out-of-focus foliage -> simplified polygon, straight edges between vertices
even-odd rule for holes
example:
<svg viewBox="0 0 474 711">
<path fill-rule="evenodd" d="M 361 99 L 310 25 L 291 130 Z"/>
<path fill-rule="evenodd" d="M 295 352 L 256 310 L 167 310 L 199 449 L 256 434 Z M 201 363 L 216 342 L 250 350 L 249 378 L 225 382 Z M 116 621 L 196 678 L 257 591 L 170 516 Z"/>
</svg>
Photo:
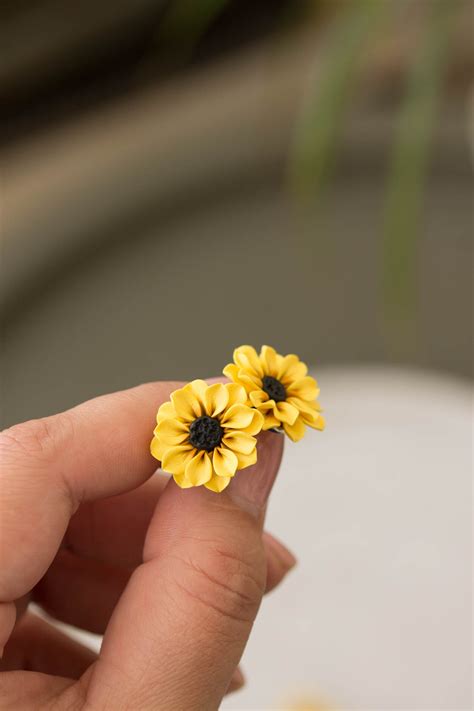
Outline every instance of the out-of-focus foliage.
<svg viewBox="0 0 474 711">
<path fill-rule="evenodd" d="M 381 293 L 381 321 L 388 349 L 392 352 L 416 336 L 416 275 L 417 239 L 420 233 L 420 219 L 425 183 L 429 166 L 431 138 L 436 121 L 443 76 L 449 61 L 449 41 L 453 20 L 462 8 L 462 2 L 442 0 L 431 0 L 423 7 L 426 17 L 420 28 L 417 50 L 406 78 L 404 95 L 399 108 L 398 129 L 392 148 L 387 180 L 384 221 L 380 228 L 383 245 L 380 273 Z M 354 0 L 340 6 L 330 50 L 326 54 L 322 77 L 315 84 L 315 90 L 306 97 L 295 132 L 294 146 L 289 158 L 291 187 L 297 199 L 313 222 L 313 229 L 308 231 L 309 238 L 317 250 L 316 226 L 324 209 L 323 198 L 330 183 L 342 131 L 350 113 L 351 103 L 357 90 L 358 70 L 374 41 L 390 29 L 389 19 L 404 8 L 389 0 Z"/>
<path fill-rule="evenodd" d="M 416 338 L 415 326 L 417 301 L 416 284 L 417 243 L 420 232 L 421 209 L 429 165 L 431 141 L 436 122 L 442 79 L 447 65 L 450 34 L 457 3 L 443 0 L 433 0 L 430 4 L 430 11 L 424 33 L 420 38 L 418 53 L 407 81 L 406 94 L 401 106 L 398 122 L 398 134 L 395 141 L 388 178 L 385 214 L 385 223 L 383 227 L 384 261 L 381 273 L 382 304 L 385 311 L 384 321 L 392 325 L 386 335 L 394 349 L 396 343 L 403 343 L 407 337 Z"/>
<path fill-rule="evenodd" d="M 177 57 L 183 61 L 191 56 L 195 46 L 205 31 L 227 4 L 229 0 L 204 0 L 197 2 L 190 0 L 176 0 L 168 9 L 159 27 L 158 34 L 158 43 L 164 46 Z"/>
<path fill-rule="evenodd" d="M 313 210 L 330 178 L 339 138 L 353 96 L 357 87 L 357 73 L 362 59 L 374 36 L 380 29 L 381 22 L 393 8 L 393 3 L 377 0 L 355 0 L 341 6 L 334 30 L 330 48 L 326 55 L 323 67 L 316 67 L 324 75 L 314 84 L 318 87 L 306 96 L 295 130 L 295 139 L 290 158 L 290 179 L 293 190 L 298 199 L 302 198 L 307 206 Z"/>
</svg>

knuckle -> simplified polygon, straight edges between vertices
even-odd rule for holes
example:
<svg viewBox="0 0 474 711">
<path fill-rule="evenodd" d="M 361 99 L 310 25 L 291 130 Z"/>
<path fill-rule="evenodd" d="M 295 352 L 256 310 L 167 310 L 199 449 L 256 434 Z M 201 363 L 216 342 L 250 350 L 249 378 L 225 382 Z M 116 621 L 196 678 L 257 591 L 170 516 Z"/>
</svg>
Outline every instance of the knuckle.
<svg viewBox="0 0 474 711">
<path fill-rule="evenodd" d="M 2 480 L 15 478 L 15 474 L 22 473 L 49 476 L 56 457 L 62 448 L 67 446 L 74 435 L 74 421 L 68 412 L 62 414 L 34 420 L 16 425 L 0 433 L 0 462 L 2 474 Z M 63 489 L 65 498 L 71 503 L 71 514 L 77 507 L 79 502 L 62 470 L 58 469 L 56 473 L 56 483 Z"/>
<path fill-rule="evenodd" d="M 19 457 L 24 457 L 47 460 L 54 455 L 61 443 L 70 434 L 71 424 L 70 418 L 65 414 L 37 419 L 15 425 L 0 433 L 0 455 L 3 461 L 15 460 Z"/>
<path fill-rule="evenodd" d="M 181 587 L 196 600 L 207 608 L 212 614 L 238 622 L 251 623 L 254 619 L 263 595 L 265 584 L 265 567 L 263 547 L 257 544 L 253 549 L 241 550 L 239 546 L 234 546 L 227 544 L 198 550 L 190 557 L 181 560 L 184 566 L 178 582 Z"/>
</svg>

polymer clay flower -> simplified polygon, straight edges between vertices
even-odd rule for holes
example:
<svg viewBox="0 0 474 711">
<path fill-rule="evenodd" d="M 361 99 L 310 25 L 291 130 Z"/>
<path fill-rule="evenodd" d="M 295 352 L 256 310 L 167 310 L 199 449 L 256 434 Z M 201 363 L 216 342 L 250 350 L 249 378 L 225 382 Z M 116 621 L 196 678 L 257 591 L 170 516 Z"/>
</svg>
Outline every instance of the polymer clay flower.
<svg viewBox="0 0 474 711">
<path fill-rule="evenodd" d="M 262 431 L 263 415 L 247 405 L 247 394 L 243 387 L 234 383 L 208 385 L 204 380 L 195 380 L 171 394 L 171 400 L 161 405 L 157 414 L 157 422 L 150 448 L 152 455 L 161 462 L 164 470 L 171 473 L 176 483 L 183 488 L 203 485 L 212 491 L 220 492 L 227 487 L 236 471 L 254 464 L 257 458 L 255 435 Z"/>
<path fill-rule="evenodd" d="M 282 428 L 293 441 L 298 441 L 303 437 L 307 426 L 320 430 L 324 429 L 325 424 L 317 398 L 319 391 L 316 380 L 307 375 L 307 366 L 294 354 L 283 356 L 279 354 L 270 346 L 263 345 L 259 355 L 252 346 L 245 345 L 236 349 L 233 354 L 234 362 L 226 366 L 223 371 L 229 379 L 245 388 L 249 404 L 261 412 L 264 417 L 263 430 Z"/>
</svg>

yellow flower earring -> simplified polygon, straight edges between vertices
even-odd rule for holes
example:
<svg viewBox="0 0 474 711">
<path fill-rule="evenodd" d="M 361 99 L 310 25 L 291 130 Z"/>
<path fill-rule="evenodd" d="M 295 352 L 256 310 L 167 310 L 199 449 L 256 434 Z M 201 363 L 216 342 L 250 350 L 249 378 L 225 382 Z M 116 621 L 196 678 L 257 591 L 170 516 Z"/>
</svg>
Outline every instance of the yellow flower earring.
<svg viewBox="0 0 474 711">
<path fill-rule="evenodd" d="M 298 441 L 304 436 L 307 426 L 320 430 L 324 430 L 325 422 L 317 399 L 319 392 L 316 380 L 307 375 L 307 366 L 294 354 L 283 356 L 279 354 L 270 346 L 263 345 L 259 355 L 252 346 L 245 345 L 235 349 L 233 356 L 234 363 L 228 364 L 222 371 L 229 379 L 245 388 L 247 396 L 247 404 L 261 413 L 264 417 L 263 430 L 282 429 L 294 441 Z"/>
<path fill-rule="evenodd" d="M 175 482 L 183 488 L 203 485 L 214 492 L 221 492 L 227 487 L 236 471 L 254 464 L 257 459 L 255 435 L 261 431 L 264 419 L 261 413 L 247 405 L 247 393 L 241 385 L 232 383 L 207 385 L 203 380 L 195 380 L 171 394 L 171 400 L 160 406 L 157 415 L 157 422 L 150 448 L 152 455 L 161 462 L 162 468 L 173 475 Z"/>
<path fill-rule="evenodd" d="M 307 426 L 320 430 L 324 429 L 325 424 L 317 398 L 319 391 L 315 379 L 307 375 L 307 366 L 294 354 L 282 356 L 269 346 L 263 346 L 259 355 L 252 346 L 241 346 L 234 351 L 234 363 L 228 364 L 223 371 L 232 383 L 208 385 L 204 380 L 195 380 L 172 393 L 169 401 L 162 404 L 157 413 L 157 422 L 150 448 L 151 454 L 160 461 L 163 470 L 172 474 L 175 482 L 182 488 L 203 486 L 218 493 L 226 488 L 237 471 L 257 463 L 256 436 L 261 430 L 281 429 L 295 442 L 304 436 Z"/>
</svg>

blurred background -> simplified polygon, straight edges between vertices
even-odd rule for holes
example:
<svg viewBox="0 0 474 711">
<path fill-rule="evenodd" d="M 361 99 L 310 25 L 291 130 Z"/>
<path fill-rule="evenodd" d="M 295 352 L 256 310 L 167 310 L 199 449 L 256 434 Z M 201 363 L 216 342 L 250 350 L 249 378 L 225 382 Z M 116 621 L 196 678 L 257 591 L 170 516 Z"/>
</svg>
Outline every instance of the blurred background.
<svg viewBox="0 0 474 711">
<path fill-rule="evenodd" d="M 308 435 L 301 446 L 289 446 L 269 516 L 269 528 L 290 543 L 302 561 L 285 588 L 266 601 L 243 663 L 250 677 L 246 690 L 223 703 L 223 709 L 322 708 L 427 711 L 471 708 L 472 322 L 473 6 L 471 0 L 118 0 L 112 1 L 4 0 L 0 7 L 0 159 L 3 177 L 1 285 L 2 289 L 2 426 L 62 410 L 95 395 L 154 379 L 187 379 L 218 374 L 237 345 L 269 343 L 282 353 L 295 352 L 316 369 L 328 422 L 327 432 Z"/>
</svg>

